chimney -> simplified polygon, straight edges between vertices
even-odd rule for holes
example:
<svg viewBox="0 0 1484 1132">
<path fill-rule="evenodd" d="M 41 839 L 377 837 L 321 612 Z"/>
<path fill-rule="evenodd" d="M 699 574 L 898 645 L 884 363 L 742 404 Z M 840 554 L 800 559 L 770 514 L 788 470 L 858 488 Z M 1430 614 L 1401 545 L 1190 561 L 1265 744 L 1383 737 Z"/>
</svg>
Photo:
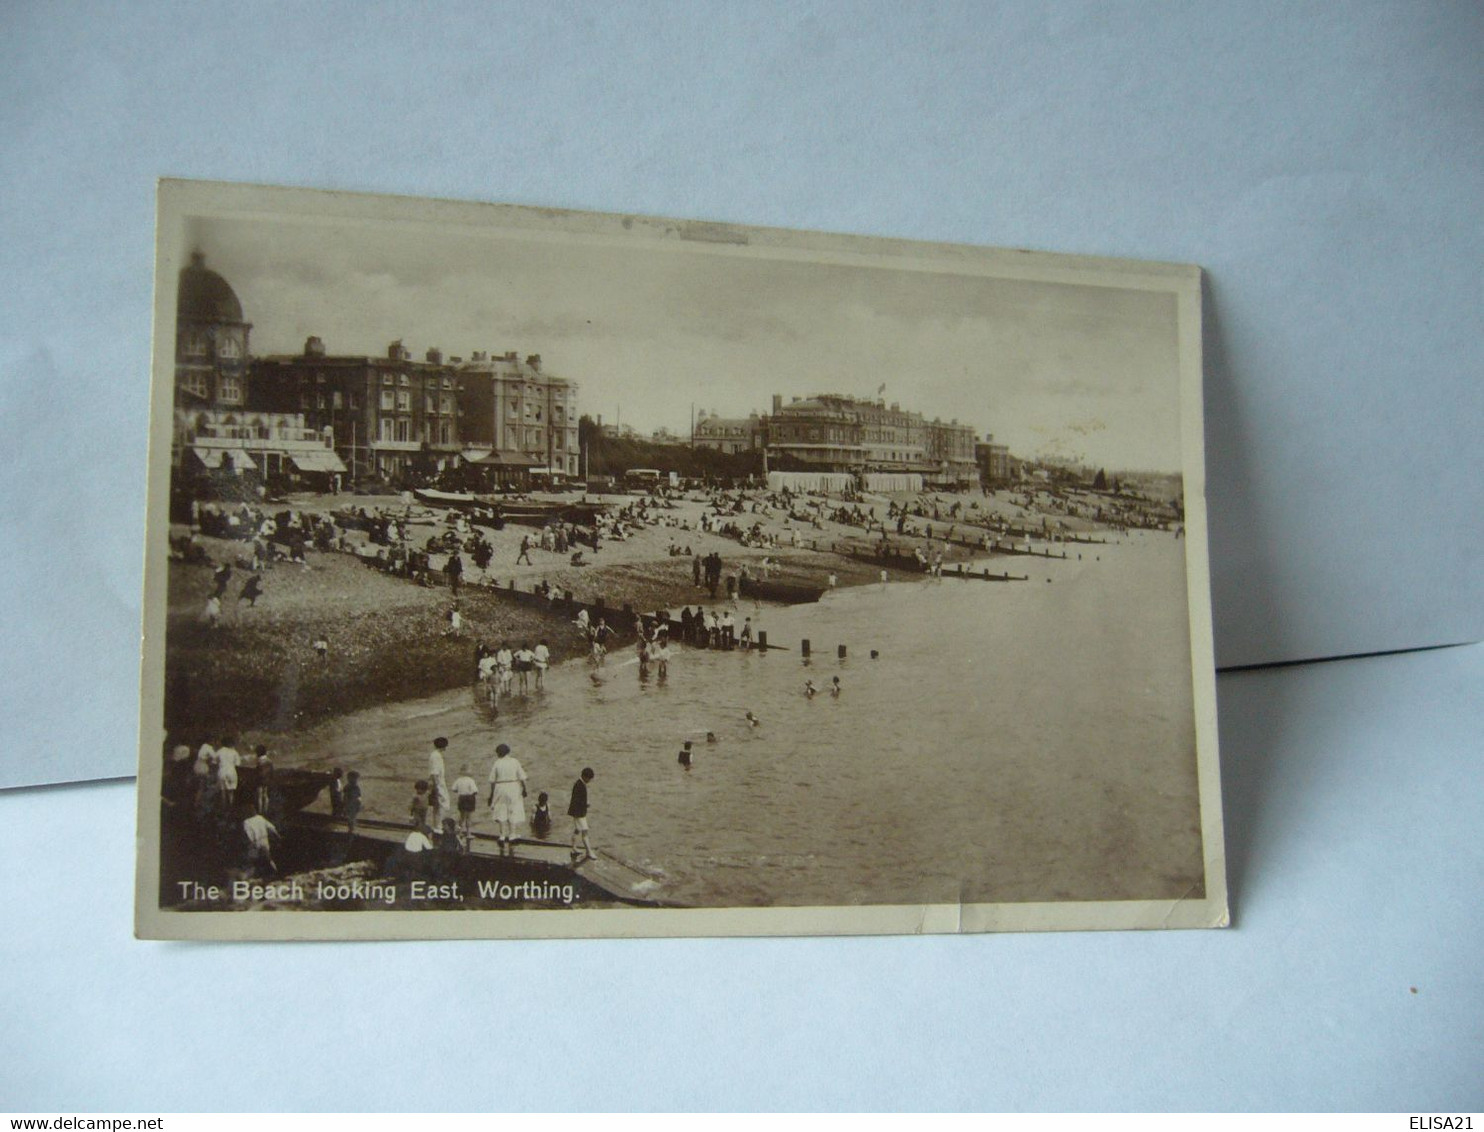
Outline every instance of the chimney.
<svg viewBox="0 0 1484 1132">
<path fill-rule="evenodd" d="M 434 364 L 441 364 L 443 360 L 441 350 L 436 347 L 431 347 L 426 351 L 425 358 L 427 363 Z"/>
<path fill-rule="evenodd" d="M 775 414 L 781 411 L 782 405 L 782 396 L 776 393 L 772 395 L 772 410 Z"/>
<path fill-rule="evenodd" d="M 539 373 L 541 369 L 541 354 L 532 354 L 527 356 L 526 361 L 526 365 L 534 371 Z"/>
<path fill-rule="evenodd" d="M 306 338 L 303 351 L 304 356 L 323 357 L 325 353 L 325 349 L 324 344 L 321 338 L 317 336 L 311 336 Z"/>
<path fill-rule="evenodd" d="M 405 347 L 402 340 L 399 339 L 389 344 L 387 351 L 387 357 L 392 360 L 404 361 L 410 359 L 410 353 Z"/>
</svg>

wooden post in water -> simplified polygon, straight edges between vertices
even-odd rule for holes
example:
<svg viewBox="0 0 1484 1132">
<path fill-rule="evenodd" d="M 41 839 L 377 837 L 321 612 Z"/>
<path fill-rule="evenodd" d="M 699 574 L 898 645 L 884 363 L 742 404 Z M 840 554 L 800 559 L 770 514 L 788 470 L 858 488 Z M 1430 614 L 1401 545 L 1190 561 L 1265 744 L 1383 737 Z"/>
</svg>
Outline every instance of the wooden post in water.
<svg viewBox="0 0 1484 1132">
<path fill-rule="evenodd" d="M 843 644 L 837 645 L 837 655 L 838 659 L 843 660 L 847 658 L 847 647 Z"/>
<path fill-rule="evenodd" d="M 811 654 L 811 643 L 809 639 L 803 639 L 801 642 L 801 655 L 807 659 Z"/>
<path fill-rule="evenodd" d="M 760 651 L 765 654 L 768 648 L 766 631 L 759 631 L 757 635 L 757 646 Z"/>
</svg>

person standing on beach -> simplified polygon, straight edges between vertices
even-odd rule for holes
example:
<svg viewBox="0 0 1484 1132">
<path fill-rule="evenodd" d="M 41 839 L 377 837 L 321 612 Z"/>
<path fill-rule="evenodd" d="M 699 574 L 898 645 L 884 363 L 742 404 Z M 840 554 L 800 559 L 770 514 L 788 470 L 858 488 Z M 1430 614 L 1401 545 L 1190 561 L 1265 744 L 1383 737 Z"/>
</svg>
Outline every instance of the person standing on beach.
<svg viewBox="0 0 1484 1132">
<path fill-rule="evenodd" d="M 500 694 L 509 695 L 511 691 L 511 683 L 514 664 L 514 654 L 507 642 L 502 641 L 500 648 L 496 654 L 496 667 L 497 689 Z"/>
<path fill-rule="evenodd" d="M 514 856 L 512 842 L 515 828 L 526 823 L 524 800 L 527 794 L 527 776 L 520 762 L 510 754 L 509 746 L 502 743 L 496 748 L 496 757 L 489 773 L 489 802 L 497 832 L 497 839 L 502 855 Z"/>
<path fill-rule="evenodd" d="M 588 784 L 596 777 L 591 767 L 586 767 L 581 772 L 580 776 L 573 785 L 567 814 L 574 820 L 571 856 L 573 867 L 588 859 L 593 859 L 595 855 L 590 843 L 588 815 L 589 811 L 589 797 Z"/>
<path fill-rule="evenodd" d="M 538 644 L 533 652 L 533 661 L 535 676 L 535 685 L 538 691 L 543 687 L 544 674 L 550 665 L 550 650 L 544 638 Z"/>
<path fill-rule="evenodd" d="M 263 594 L 261 576 L 253 573 L 244 583 L 239 594 L 239 602 L 246 601 L 250 608 L 255 606 L 256 600 Z"/>
<path fill-rule="evenodd" d="M 523 559 L 526 564 L 533 564 L 529 554 L 530 544 L 530 539 L 529 535 L 522 535 L 518 556 L 516 562 L 517 566 Z"/>
<path fill-rule="evenodd" d="M 523 696 L 529 692 L 529 676 L 534 667 L 535 661 L 535 655 L 528 643 L 523 642 L 519 649 L 513 654 L 513 668 L 519 679 L 520 691 Z"/>
<path fill-rule="evenodd" d="M 353 842 L 357 818 L 362 806 L 362 791 L 359 781 L 359 771 L 351 770 L 347 774 L 342 807 L 342 813 L 347 823 L 348 845 Z"/>
<path fill-rule="evenodd" d="M 216 752 L 218 783 L 218 787 L 225 813 L 229 813 L 235 802 L 235 795 L 238 784 L 238 768 L 242 758 L 235 748 L 233 739 L 229 737 L 223 739 Z"/>
<path fill-rule="evenodd" d="M 429 795 L 430 825 L 434 828 L 440 827 L 442 814 L 449 807 L 449 796 L 447 784 L 447 773 L 444 753 L 448 745 L 447 737 L 438 736 L 434 741 L 429 756 Z"/>
<path fill-rule="evenodd" d="M 459 590 L 459 585 L 463 569 L 463 563 L 456 550 L 451 556 L 443 569 L 449 580 L 452 596 L 457 597 Z"/>
<path fill-rule="evenodd" d="M 477 805 L 478 786 L 470 773 L 469 767 L 466 765 L 461 768 L 460 776 L 452 783 L 452 791 L 455 798 L 458 815 L 458 830 L 460 839 L 465 848 L 468 847 L 473 816 Z"/>
</svg>

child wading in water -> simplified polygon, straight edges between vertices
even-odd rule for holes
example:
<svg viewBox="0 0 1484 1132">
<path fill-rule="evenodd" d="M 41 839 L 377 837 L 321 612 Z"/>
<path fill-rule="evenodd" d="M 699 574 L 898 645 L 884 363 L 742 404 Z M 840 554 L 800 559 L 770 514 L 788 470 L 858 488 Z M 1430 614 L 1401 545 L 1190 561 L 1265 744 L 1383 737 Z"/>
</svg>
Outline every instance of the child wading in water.
<svg viewBox="0 0 1484 1132">
<path fill-rule="evenodd" d="M 549 795 L 545 792 L 540 792 L 531 821 L 532 832 L 538 838 L 544 840 L 549 837 L 552 827 L 552 820 L 549 808 Z"/>
</svg>

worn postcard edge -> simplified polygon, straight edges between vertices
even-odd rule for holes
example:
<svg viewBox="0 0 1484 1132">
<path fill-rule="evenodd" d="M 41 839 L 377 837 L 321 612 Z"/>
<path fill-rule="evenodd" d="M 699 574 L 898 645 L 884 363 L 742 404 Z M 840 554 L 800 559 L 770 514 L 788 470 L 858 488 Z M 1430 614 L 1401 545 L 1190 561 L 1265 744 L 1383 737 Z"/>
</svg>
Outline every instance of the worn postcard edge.
<svg viewBox="0 0 1484 1132">
<path fill-rule="evenodd" d="M 1201 270 L 1196 266 L 628 215 L 163 178 L 158 185 L 141 655 L 135 935 L 143 940 L 283 940 L 674 937 L 911 934 L 1222 927 L 1230 925 L 1221 798 L 1204 456 Z M 192 216 L 414 225 L 519 231 L 557 240 L 595 240 L 776 258 L 844 262 L 887 269 L 951 272 L 1082 285 L 1167 291 L 1176 297 L 1188 606 L 1205 894 L 1179 900 L 746 908 L 569 910 L 172 912 L 158 906 L 167 572 L 176 274 L 184 261 L 181 222 Z"/>
</svg>

